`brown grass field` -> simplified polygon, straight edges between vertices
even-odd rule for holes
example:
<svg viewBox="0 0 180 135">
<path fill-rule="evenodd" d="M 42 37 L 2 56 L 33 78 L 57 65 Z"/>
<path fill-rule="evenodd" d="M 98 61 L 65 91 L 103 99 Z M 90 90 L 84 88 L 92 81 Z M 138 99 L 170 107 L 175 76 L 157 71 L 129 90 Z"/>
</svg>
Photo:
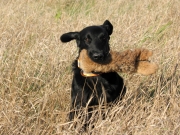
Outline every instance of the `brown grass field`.
<svg viewBox="0 0 180 135">
<path fill-rule="evenodd" d="M 78 130 L 73 128 L 74 122 L 67 121 L 67 115 L 69 111 L 71 83 L 72 78 L 71 63 L 77 56 L 77 49 L 75 41 L 64 44 L 60 42 L 59 38 L 61 34 L 71 31 L 78 31 L 87 26 L 92 25 L 101 25 L 106 19 L 110 20 L 114 27 L 114 31 L 111 37 L 111 49 L 119 51 L 143 47 L 153 51 L 154 54 L 151 60 L 159 64 L 159 69 L 156 74 L 149 76 L 144 76 L 136 74 L 131 74 L 119 73 L 125 80 L 128 90 L 123 100 L 115 104 L 110 108 L 106 108 L 107 118 L 103 121 L 100 116 L 94 115 L 92 119 L 96 120 L 95 128 L 90 128 L 85 132 L 80 134 L 105 135 L 180 135 L 180 34 L 180 0 L 133 0 L 98 0 L 83 0 L 23 0 L 0 0 L 0 85 L 0 135 L 71 135 L 78 134 Z"/>
</svg>

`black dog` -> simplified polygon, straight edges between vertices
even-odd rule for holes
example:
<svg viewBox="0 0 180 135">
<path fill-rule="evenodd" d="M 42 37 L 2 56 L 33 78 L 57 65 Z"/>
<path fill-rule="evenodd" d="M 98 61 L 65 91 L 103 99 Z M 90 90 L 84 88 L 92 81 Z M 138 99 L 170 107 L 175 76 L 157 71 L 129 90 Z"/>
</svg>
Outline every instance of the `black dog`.
<svg viewBox="0 0 180 135">
<path fill-rule="evenodd" d="M 92 111 L 92 110 L 91 106 L 98 105 L 103 103 L 107 103 L 112 102 L 118 99 L 119 100 L 122 98 L 126 91 L 126 86 L 125 88 L 123 80 L 116 72 L 104 73 L 92 73 L 87 75 L 83 74 L 83 72 L 78 66 L 78 60 L 75 60 L 73 64 L 73 70 L 74 74 L 72 83 L 71 98 L 71 112 L 69 117 L 71 121 L 82 107 L 89 107 L 88 112 Z M 76 40 L 77 46 L 79 47 L 79 51 L 80 53 L 82 49 L 86 49 L 88 53 L 88 56 L 95 62 L 101 63 L 102 62 L 108 57 L 110 49 L 109 45 L 110 35 L 111 35 L 113 31 L 113 27 L 111 23 L 107 20 L 102 24 L 104 25 L 96 26 L 90 26 L 85 28 L 79 32 L 71 32 L 63 34 L 60 38 L 62 42 L 68 42 L 74 39 Z M 91 117 L 91 113 L 87 118 L 88 119 Z"/>
</svg>

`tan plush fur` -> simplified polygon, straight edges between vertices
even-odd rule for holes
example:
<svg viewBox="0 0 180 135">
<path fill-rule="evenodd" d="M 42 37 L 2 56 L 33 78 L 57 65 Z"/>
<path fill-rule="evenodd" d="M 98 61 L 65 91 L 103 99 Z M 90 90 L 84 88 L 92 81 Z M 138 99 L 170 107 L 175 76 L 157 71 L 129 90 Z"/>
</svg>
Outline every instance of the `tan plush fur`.
<svg viewBox="0 0 180 135">
<path fill-rule="evenodd" d="M 128 50 L 121 52 L 111 51 L 109 56 L 105 62 L 101 63 L 96 63 L 94 62 L 88 57 L 87 52 L 86 50 L 82 50 L 79 57 L 79 66 L 84 72 L 89 73 L 94 71 L 95 72 L 102 72 L 104 73 L 116 71 L 116 72 L 135 73 L 139 73 L 144 75 L 148 75 L 152 74 L 156 72 L 158 68 L 158 65 L 154 63 L 150 63 L 148 60 L 151 55 L 152 57 L 152 51 L 150 51 L 146 49 L 136 49 L 134 50 Z"/>
</svg>

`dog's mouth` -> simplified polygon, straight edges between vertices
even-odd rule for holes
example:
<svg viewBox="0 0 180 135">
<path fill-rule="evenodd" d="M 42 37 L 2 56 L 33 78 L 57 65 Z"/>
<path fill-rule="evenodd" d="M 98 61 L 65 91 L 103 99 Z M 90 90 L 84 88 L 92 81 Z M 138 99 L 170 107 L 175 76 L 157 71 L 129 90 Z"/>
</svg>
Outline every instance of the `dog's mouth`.
<svg viewBox="0 0 180 135">
<path fill-rule="evenodd" d="M 103 52 L 105 53 L 101 52 L 100 53 L 94 52 L 96 53 L 89 52 L 88 55 L 91 60 L 97 63 L 102 64 L 108 63 L 111 59 L 110 51 L 106 52 Z"/>
</svg>

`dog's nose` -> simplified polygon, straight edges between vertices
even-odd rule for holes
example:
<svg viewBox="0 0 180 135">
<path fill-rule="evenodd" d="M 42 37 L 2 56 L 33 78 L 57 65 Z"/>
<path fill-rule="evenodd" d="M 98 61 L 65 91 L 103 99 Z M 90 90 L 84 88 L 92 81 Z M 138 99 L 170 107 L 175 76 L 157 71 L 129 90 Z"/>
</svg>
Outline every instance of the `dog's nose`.
<svg viewBox="0 0 180 135">
<path fill-rule="evenodd" d="M 94 59 L 97 60 L 102 60 L 104 56 L 102 53 L 94 53 L 93 56 Z"/>
</svg>

